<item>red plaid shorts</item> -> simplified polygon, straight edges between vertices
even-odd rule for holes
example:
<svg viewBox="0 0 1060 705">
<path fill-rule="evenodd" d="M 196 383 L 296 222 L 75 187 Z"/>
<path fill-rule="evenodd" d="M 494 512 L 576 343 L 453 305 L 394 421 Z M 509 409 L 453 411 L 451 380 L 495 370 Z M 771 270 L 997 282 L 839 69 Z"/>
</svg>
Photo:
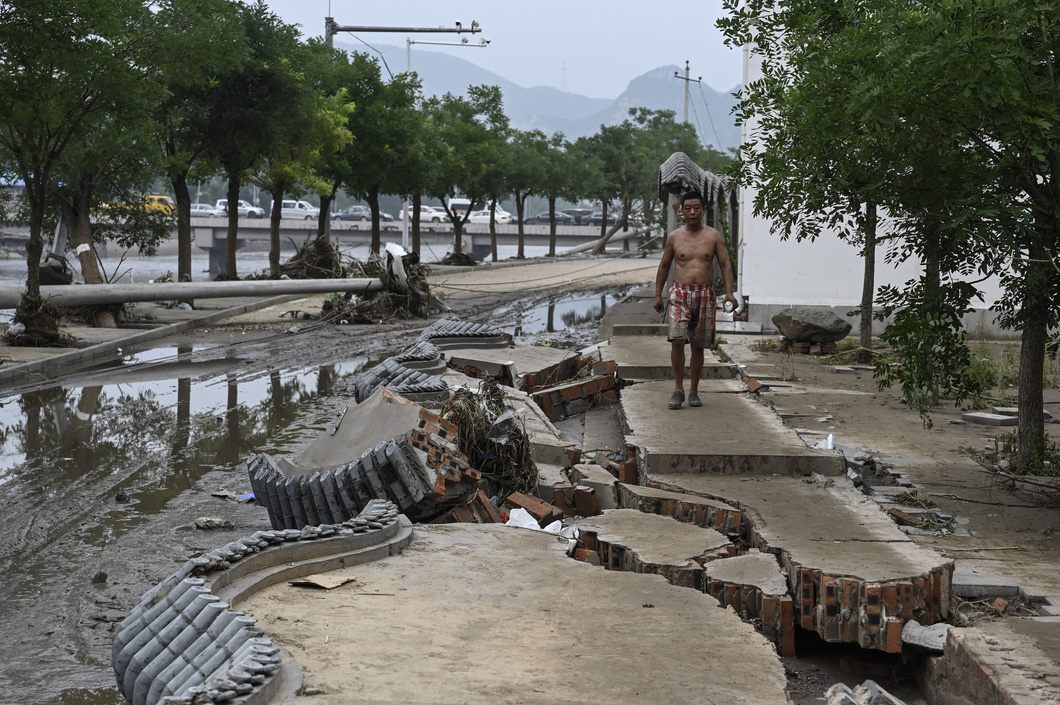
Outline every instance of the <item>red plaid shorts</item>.
<svg viewBox="0 0 1060 705">
<path fill-rule="evenodd" d="M 669 291 L 668 319 L 669 323 L 668 341 L 683 340 L 697 348 L 708 348 L 714 343 L 716 320 L 716 297 L 712 287 L 705 285 L 687 285 L 674 283 Z"/>
</svg>

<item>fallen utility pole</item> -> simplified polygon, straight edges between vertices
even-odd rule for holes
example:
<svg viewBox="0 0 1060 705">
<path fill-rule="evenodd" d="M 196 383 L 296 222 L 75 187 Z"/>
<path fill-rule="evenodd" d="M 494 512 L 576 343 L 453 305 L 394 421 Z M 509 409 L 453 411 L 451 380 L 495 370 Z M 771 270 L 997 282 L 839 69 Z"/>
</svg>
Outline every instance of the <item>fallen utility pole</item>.
<svg viewBox="0 0 1060 705">
<path fill-rule="evenodd" d="M 117 284 L 40 286 L 41 297 L 56 306 L 83 306 L 114 305 L 135 302 L 203 299 L 237 297 L 267 297 L 289 294 L 307 294 L 341 292 L 359 293 L 384 290 L 384 284 L 380 279 L 360 278 L 354 279 L 245 280 L 233 281 L 138 284 Z M 0 309 L 16 308 L 26 291 L 20 287 L 0 287 Z"/>
</svg>

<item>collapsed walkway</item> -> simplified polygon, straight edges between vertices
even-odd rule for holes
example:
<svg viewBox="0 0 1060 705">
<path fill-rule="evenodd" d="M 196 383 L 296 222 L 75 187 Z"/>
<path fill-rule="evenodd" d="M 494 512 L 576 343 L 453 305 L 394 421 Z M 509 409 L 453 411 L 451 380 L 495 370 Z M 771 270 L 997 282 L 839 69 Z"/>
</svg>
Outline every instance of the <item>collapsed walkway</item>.
<svg viewBox="0 0 1060 705">
<path fill-rule="evenodd" d="M 240 603 L 279 644 L 291 650 L 306 676 L 306 689 L 288 702 L 627 702 L 785 702 L 783 673 L 776 654 L 794 654 L 796 629 L 811 630 L 827 641 L 893 653 L 904 651 L 903 627 L 912 620 L 930 626 L 950 616 L 953 562 L 919 546 L 847 480 L 844 453 L 809 448 L 769 410 L 750 399 L 735 367 L 718 359 L 700 390 L 704 408 L 668 411 L 668 346 L 642 325 L 583 355 L 477 347 L 452 339 L 445 366 L 414 375 L 381 366 L 379 386 L 431 377 L 452 386 L 498 377 L 514 387 L 509 400 L 524 412 L 540 474 L 536 497 L 509 498 L 508 508 L 526 508 L 543 523 L 564 516 L 580 530 L 572 543 L 549 534 L 461 523 L 485 520 L 482 512 L 452 506 L 452 495 L 436 509 L 445 525 L 416 526 L 410 548 L 377 562 L 338 571 L 349 583 L 320 594 L 278 583 Z M 972 702 L 1037 702 L 1060 691 L 1055 660 L 1041 659 L 1041 689 L 1011 689 L 997 677 L 963 679 L 961 669 L 990 668 L 988 648 L 968 657 L 977 640 L 952 634 L 938 669 L 958 692 L 964 679 L 977 690 L 961 694 Z M 446 443 L 444 422 L 418 411 L 412 414 L 421 441 L 411 481 L 446 475 L 456 454 Z M 385 423 L 357 442 L 369 449 L 409 430 Z M 583 419 L 580 445 L 558 429 L 572 416 Z M 313 504 L 314 487 L 304 482 L 303 501 Z M 433 383 L 400 393 L 429 395 Z"/>
</svg>

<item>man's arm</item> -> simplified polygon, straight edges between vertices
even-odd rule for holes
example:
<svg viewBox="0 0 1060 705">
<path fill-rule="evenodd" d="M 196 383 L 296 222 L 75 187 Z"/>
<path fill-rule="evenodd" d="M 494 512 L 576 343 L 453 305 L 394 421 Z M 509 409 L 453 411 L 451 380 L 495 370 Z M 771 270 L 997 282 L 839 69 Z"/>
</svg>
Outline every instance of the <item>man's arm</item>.
<svg viewBox="0 0 1060 705">
<path fill-rule="evenodd" d="M 725 287 L 725 300 L 733 303 L 734 310 L 737 305 L 737 301 L 734 295 L 733 284 L 734 277 L 730 259 L 727 250 L 724 238 L 719 232 L 716 237 L 715 251 Z"/>
<path fill-rule="evenodd" d="M 655 297 L 653 306 L 657 312 L 662 312 L 664 307 L 662 295 L 663 288 L 667 280 L 674 256 L 674 252 L 672 242 L 673 239 L 672 234 L 666 238 L 664 249 L 657 272 L 655 286 Z"/>
</svg>

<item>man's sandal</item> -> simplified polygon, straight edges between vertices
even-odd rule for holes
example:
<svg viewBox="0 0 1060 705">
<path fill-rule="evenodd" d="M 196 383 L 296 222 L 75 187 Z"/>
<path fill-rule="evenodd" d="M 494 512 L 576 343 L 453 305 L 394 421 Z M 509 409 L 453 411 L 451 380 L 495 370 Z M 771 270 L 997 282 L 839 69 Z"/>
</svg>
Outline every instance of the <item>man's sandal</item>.
<svg viewBox="0 0 1060 705">
<path fill-rule="evenodd" d="M 680 390 L 675 390 L 668 402 L 668 408 L 672 410 L 680 409 L 685 399 L 684 391 Z"/>
<path fill-rule="evenodd" d="M 691 392 L 688 397 L 688 407 L 699 407 L 703 406 L 703 403 L 699 396 L 697 392 Z"/>
</svg>

